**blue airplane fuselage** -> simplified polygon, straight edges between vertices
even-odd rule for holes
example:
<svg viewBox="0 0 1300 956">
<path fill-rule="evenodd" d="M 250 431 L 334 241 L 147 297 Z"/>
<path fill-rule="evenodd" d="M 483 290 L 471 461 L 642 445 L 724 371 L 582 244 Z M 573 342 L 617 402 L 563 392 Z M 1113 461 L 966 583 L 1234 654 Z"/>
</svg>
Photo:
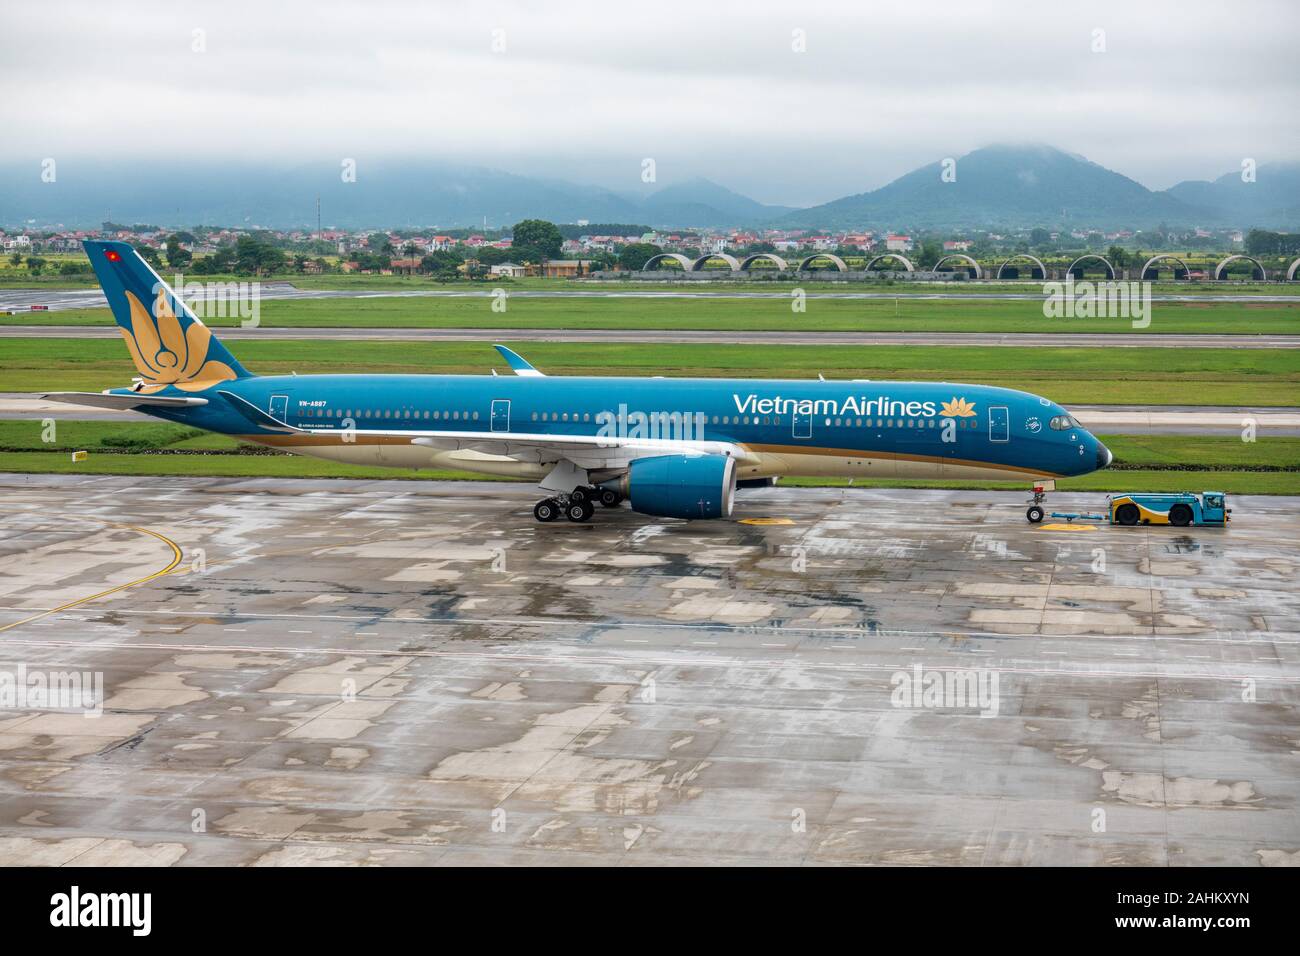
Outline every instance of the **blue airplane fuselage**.
<svg viewBox="0 0 1300 956">
<path fill-rule="evenodd" d="M 295 452 L 350 463 L 434 468 L 467 466 L 467 459 L 410 443 L 422 431 L 671 439 L 733 443 L 750 453 L 750 463 L 740 466 L 741 479 L 782 475 L 1026 479 L 1085 474 L 1109 463 L 1109 452 L 1057 404 L 1030 393 L 983 385 L 882 381 L 801 381 L 797 380 L 425 375 L 309 375 L 248 377 L 194 394 L 210 398 L 204 407 L 147 411 L 152 415 Z M 311 433 L 287 435 L 251 423 L 222 397 L 211 393 L 230 392 L 287 424 Z M 482 472 L 527 477 L 545 473 L 544 463 L 496 461 L 485 455 Z"/>
</svg>

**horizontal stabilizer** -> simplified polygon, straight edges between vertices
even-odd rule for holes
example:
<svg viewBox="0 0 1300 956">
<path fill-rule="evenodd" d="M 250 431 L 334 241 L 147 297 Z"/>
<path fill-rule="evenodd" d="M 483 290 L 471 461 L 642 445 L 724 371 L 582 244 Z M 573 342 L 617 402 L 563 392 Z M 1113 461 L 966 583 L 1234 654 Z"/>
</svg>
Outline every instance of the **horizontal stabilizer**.
<svg viewBox="0 0 1300 956">
<path fill-rule="evenodd" d="M 234 409 L 255 425 L 270 430 L 293 434 L 300 434 L 304 431 L 294 427 L 272 416 L 246 400 L 228 391 L 220 390 L 216 393 L 229 402 Z"/>
<path fill-rule="evenodd" d="M 495 347 L 509 365 L 516 375 L 526 377 L 545 377 L 543 373 L 538 370 L 514 351 L 503 345 L 496 343 Z"/>
<path fill-rule="evenodd" d="M 130 410 L 140 407 L 175 408 L 195 407 L 209 404 L 207 399 L 196 397 L 173 397 L 150 395 L 89 392 L 53 392 L 42 393 L 40 397 L 46 400 L 70 404 L 120 410 Z"/>
</svg>

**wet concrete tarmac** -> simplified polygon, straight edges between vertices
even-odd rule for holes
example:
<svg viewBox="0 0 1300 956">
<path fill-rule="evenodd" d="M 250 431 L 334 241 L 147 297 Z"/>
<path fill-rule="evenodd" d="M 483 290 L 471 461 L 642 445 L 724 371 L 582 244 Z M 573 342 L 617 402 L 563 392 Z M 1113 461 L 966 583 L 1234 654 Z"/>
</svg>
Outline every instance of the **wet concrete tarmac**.
<svg viewBox="0 0 1300 956">
<path fill-rule="evenodd" d="M 1293 865 L 1300 861 L 1300 595 L 1300 500 L 1236 497 L 1228 530 L 1027 525 L 1020 495 L 929 491 L 767 489 L 740 493 L 733 521 L 687 523 L 601 510 L 589 525 L 534 523 L 531 494 L 517 485 L 0 475 L 0 672 L 102 672 L 106 702 L 99 718 L 10 705 L 0 712 L 0 863 L 376 863 Z M 1100 495 L 1058 495 L 1048 505 L 1070 511 L 1100 507 Z"/>
</svg>

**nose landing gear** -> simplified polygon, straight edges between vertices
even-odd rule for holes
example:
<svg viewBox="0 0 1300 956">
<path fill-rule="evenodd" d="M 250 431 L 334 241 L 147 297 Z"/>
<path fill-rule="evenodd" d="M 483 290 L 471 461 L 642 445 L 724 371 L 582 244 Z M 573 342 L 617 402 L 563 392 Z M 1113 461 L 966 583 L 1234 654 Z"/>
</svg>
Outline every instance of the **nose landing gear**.
<svg viewBox="0 0 1300 956">
<path fill-rule="evenodd" d="M 1047 480 L 1034 485 L 1032 501 L 1026 512 L 1027 521 L 1033 525 L 1043 521 L 1045 514 L 1042 504 L 1048 491 L 1054 490 L 1055 486 L 1054 480 Z"/>
</svg>

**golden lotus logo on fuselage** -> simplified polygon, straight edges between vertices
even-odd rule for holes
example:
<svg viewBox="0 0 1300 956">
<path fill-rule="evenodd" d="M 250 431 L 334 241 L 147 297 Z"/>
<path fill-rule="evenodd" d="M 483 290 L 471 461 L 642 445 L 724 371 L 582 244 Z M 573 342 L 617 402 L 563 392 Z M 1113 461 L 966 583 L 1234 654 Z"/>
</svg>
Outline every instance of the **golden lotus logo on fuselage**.
<svg viewBox="0 0 1300 956">
<path fill-rule="evenodd" d="M 201 322 L 193 321 L 183 330 L 168 300 L 165 290 L 159 290 L 152 314 L 132 292 L 125 291 L 131 317 L 131 330 L 119 327 L 132 358 L 145 384 L 141 392 L 156 392 L 170 385 L 185 391 L 201 391 L 223 381 L 236 380 L 236 373 L 223 362 L 206 360 L 212 334 Z"/>
<path fill-rule="evenodd" d="M 976 414 L 973 403 L 968 402 L 963 398 L 954 397 L 950 402 L 943 403 L 940 415 L 947 417 L 971 417 Z"/>
</svg>

